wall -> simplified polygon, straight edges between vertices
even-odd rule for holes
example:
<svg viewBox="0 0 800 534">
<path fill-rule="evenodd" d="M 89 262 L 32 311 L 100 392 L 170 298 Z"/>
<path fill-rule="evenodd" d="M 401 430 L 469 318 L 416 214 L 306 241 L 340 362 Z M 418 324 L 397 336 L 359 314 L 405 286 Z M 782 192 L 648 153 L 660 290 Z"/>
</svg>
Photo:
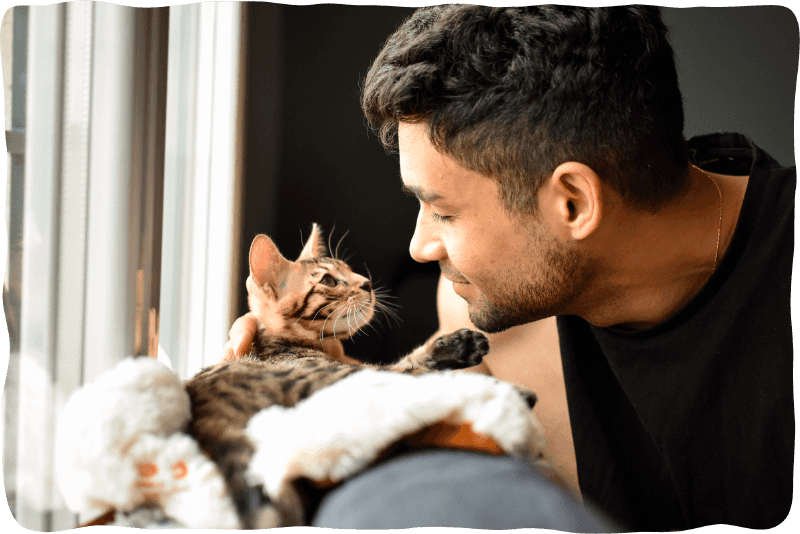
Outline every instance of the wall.
<svg viewBox="0 0 800 534">
<path fill-rule="evenodd" d="M 397 25 L 414 11 L 409 8 L 344 6 L 283 6 L 272 4 L 251 4 L 249 19 L 246 175 L 242 253 L 244 258 L 255 233 L 269 233 L 287 257 L 294 258 L 301 249 L 300 235 L 307 236 L 312 221 L 320 222 L 328 232 L 335 225 L 334 243 L 349 229 L 342 246 L 353 255 L 352 264 L 358 271 L 365 263 L 380 285 L 390 285 L 402 306 L 402 326 L 380 327 L 345 347 L 354 356 L 369 359 L 398 356 L 424 340 L 436 327 L 434 294 L 438 272 L 437 265 L 418 265 L 406 253 L 416 217 L 416 201 L 401 195 L 397 158 L 386 155 L 374 135 L 368 133 L 359 105 L 359 86 L 381 45 Z M 797 74 L 798 34 L 796 19 L 789 9 L 778 7 L 664 9 L 664 17 L 671 29 L 679 65 L 681 86 L 685 94 L 687 136 L 718 130 L 736 130 L 747 134 L 784 164 L 793 164 L 794 94 Z M 246 311 L 242 277 L 240 310 Z M 245 278 L 246 264 L 240 274 Z"/>
</svg>

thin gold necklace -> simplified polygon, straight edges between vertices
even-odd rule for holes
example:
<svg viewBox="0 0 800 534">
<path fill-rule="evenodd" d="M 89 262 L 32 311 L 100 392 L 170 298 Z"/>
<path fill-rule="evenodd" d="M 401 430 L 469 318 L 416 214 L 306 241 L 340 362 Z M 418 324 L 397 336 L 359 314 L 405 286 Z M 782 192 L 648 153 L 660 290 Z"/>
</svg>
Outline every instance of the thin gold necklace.
<svg viewBox="0 0 800 534">
<path fill-rule="evenodd" d="M 711 175 L 702 169 L 697 168 L 706 175 L 716 188 L 718 192 L 719 198 L 719 214 L 718 231 L 714 262 L 712 269 L 712 274 L 715 270 L 718 262 L 718 258 L 721 236 L 721 227 L 723 210 L 722 197 L 721 189 L 715 180 L 711 176 Z"/>
</svg>

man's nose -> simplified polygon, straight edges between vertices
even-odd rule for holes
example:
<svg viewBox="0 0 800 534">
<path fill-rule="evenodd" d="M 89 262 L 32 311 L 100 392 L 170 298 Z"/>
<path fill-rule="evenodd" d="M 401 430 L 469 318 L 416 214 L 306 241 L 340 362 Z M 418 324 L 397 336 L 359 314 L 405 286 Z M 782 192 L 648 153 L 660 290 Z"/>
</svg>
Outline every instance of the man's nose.
<svg viewBox="0 0 800 534">
<path fill-rule="evenodd" d="M 437 233 L 430 223 L 424 220 L 422 211 L 421 209 L 417 219 L 414 235 L 412 237 L 409 247 L 410 254 L 415 261 L 422 263 L 434 261 L 439 261 L 445 258 L 446 254 L 444 246 Z"/>
</svg>

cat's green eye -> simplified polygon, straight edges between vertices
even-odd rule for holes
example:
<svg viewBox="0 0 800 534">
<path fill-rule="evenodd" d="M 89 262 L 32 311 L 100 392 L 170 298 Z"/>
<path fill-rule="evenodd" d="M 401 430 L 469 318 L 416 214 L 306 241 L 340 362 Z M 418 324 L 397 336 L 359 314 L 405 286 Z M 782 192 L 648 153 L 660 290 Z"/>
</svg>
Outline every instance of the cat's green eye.
<svg viewBox="0 0 800 534">
<path fill-rule="evenodd" d="M 329 274 L 327 274 L 323 276 L 324 277 L 320 280 L 320 284 L 330 287 L 334 287 L 337 285 L 337 281 Z"/>
</svg>

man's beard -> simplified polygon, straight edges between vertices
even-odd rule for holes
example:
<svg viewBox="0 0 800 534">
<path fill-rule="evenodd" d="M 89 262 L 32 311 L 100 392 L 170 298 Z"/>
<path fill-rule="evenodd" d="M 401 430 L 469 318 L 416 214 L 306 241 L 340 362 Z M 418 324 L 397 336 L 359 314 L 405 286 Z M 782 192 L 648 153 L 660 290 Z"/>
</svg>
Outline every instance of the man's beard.
<svg viewBox="0 0 800 534">
<path fill-rule="evenodd" d="M 573 302 L 588 285 L 592 277 L 589 262 L 575 251 L 568 249 L 552 237 L 539 234 L 533 239 L 535 246 L 530 249 L 542 254 L 535 279 L 528 279 L 523 272 L 518 271 L 505 273 L 501 282 L 494 287 L 501 290 L 494 294 L 489 287 L 489 297 L 481 293 L 477 300 L 468 303 L 468 312 L 471 322 L 480 330 L 489 333 L 497 333 L 515 326 L 532 322 L 556 315 L 565 313 Z"/>
</svg>

